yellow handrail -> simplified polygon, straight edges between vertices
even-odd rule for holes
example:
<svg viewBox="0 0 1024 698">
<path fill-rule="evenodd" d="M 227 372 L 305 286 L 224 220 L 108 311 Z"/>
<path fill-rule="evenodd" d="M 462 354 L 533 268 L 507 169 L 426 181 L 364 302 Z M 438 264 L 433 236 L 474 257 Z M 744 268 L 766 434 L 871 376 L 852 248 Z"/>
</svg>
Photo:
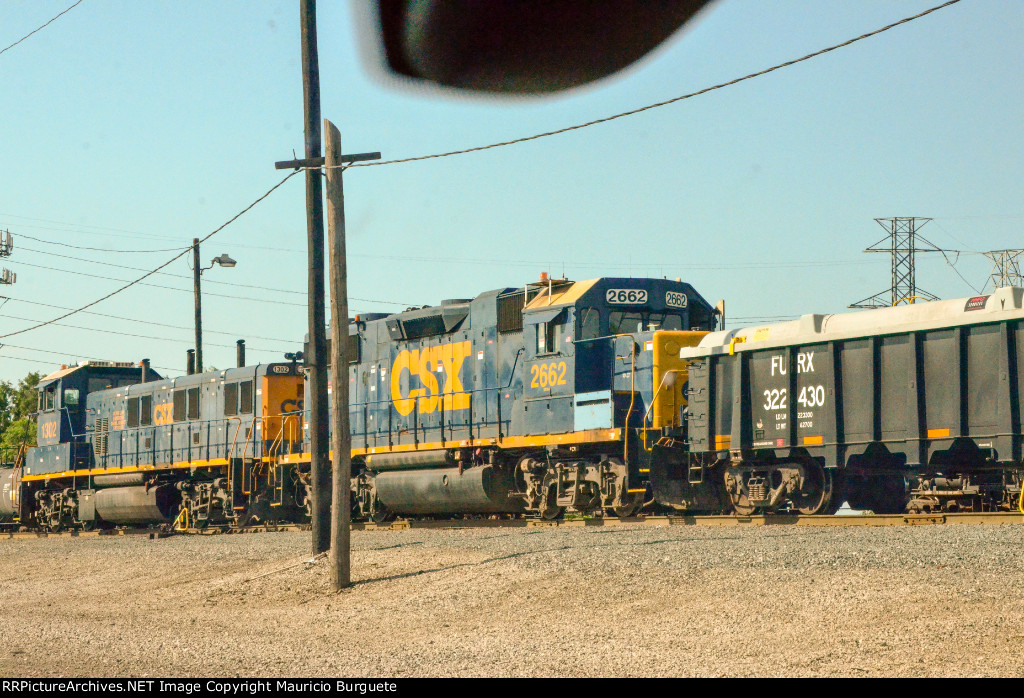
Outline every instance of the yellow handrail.
<svg viewBox="0 0 1024 698">
<path fill-rule="evenodd" d="M 172 524 L 172 530 L 183 531 L 190 529 L 190 516 L 188 507 L 184 506 Z M 182 525 L 178 526 L 180 522 Z"/>
</svg>

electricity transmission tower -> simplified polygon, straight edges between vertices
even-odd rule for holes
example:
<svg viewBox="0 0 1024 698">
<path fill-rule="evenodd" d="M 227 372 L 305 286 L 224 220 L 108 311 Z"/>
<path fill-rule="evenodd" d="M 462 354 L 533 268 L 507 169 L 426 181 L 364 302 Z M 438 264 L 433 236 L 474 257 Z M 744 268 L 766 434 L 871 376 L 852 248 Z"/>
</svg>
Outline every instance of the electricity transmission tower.
<svg viewBox="0 0 1024 698">
<path fill-rule="evenodd" d="M 992 261 L 993 267 L 986 289 L 989 284 L 995 289 L 1007 286 L 1024 286 L 1024 276 L 1021 275 L 1019 258 L 1024 254 L 1024 249 L 1008 249 L 1004 250 L 996 250 L 982 253 Z"/>
<path fill-rule="evenodd" d="M 915 255 L 919 252 L 942 252 L 939 248 L 918 234 L 917 230 L 933 219 L 916 217 L 896 217 L 892 218 L 878 218 L 874 220 L 888 232 L 888 236 L 863 251 L 868 252 L 886 252 L 891 254 L 891 288 L 848 306 L 852 308 L 869 308 L 888 307 L 906 303 L 911 304 L 918 300 L 937 300 L 938 297 L 917 287 L 915 276 Z"/>
</svg>

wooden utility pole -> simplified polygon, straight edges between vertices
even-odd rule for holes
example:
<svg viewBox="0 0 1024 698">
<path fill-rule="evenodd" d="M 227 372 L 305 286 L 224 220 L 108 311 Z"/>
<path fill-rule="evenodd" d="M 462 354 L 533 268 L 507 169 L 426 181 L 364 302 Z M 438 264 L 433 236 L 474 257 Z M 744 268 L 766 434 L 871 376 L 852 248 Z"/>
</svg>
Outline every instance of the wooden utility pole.
<svg viewBox="0 0 1024 698">
<path fill-rule="evenodd" d="M 342 155 L 339 130 L 329 121 L 324 119 L 327 192 L 327 208 L 331 313 L 331 347 L 330 356 L 332 389 L 330 399 L 332 414 L 332 498 L 330 552 L 330 582 L 333 590 L 339 590 L 350 585 L 351 443 L 349 405 L 349 313 L 347 299 L 347 272 L 344 203 L 342 179 Z"/>
<path fill-rule="evenodd" d="M 327 384 L 324 362 L 326 351 L 324 292 L 324 241 L 321 172 L 317 169 L 308 169 L 306 174 L 307 233 L 308 255 L 308 327 L 309 341 L 305 359 L 308 370 L 309 393 L 304 397 L 310 406 L 309 424 L 311 448 L 311 508 L 312 552 L 318 554 L 328 550 L 330 542 L 330 513 L 328 456 L 329 442 L 327 414 Z M 321 158 L 320 97 L 315 0 L 300 0 L 302 65 L 304 106 L 305 159 L 309 161 Z"/>
<path fill-rule="evenodd" d="M 194 367 L 195 373 L 203 373 L 202 342 L 201 301 L 201 275 L 202 271 L 200 265 L 200 242 L 198 238 L 194 238 L 192 249 L 193 249 L 194 291 L 194 318 L 195 340 L 195 362 Z"/>
<path fill-rule="evenodd" d="M 309 406 L 312 547 L 315 556 L 333 547 L 332 584 L 337 588 L 348 586 L 350 578 L 349 556 L 351 444 L 348 401 L 348 320 L 344 217 L 341 172 L 341 164 L 381 159 L 381 152 L 341 155 L 339 131 L 328 122 L 330 162 L 321 155 L 320 109 L 315 0 L 300 0 L 305 133 L 305 158 L 275 162 L 276 169 L 306 168 L 307 235 L 308 249 L 308 343 L 305 358 L 309 389 L 305 397 Z M 334 459 L 333 492 L 330 488 L 327 378 L 325 363 L 327 356 L 324 299 L 324 240 L 321 168 L 327 166 L 331 231 L 331 277 L 333 350 L 332 371 L 334 386 Z"/>
</svg>

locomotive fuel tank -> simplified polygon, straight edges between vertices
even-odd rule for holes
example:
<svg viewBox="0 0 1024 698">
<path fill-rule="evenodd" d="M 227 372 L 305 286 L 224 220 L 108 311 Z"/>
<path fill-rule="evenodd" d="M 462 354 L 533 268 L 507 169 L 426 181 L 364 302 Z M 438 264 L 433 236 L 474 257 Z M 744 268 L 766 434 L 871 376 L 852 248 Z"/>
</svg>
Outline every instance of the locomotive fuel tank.
<svg viewBox="0 0 1024 698">
<path fill-rule="evenodd" d="M 511 513 L 521 512 L 524 507 L 522 499 L 511 499 L 508 494 L 512 488 L 510 477 L 504 472 L 489 466 L 468 469 L 460 472 L 459 468 L 440 468 L 429 470 L 407 470 L 378 473 L 374 479 L 379 499 L 391 512 L 405 514 Z"/>
<path fill-rule="evenodd" d="M 180 494 L 176 488 L 170 484 L 150 487 L 141 486 L 115 487 L 95 490 L 95 513 L 105 521 L 117 524 L 136 524 L 165 523 L 172 520 L 180 502 Z"/>
<path fill-rule="evenodd" d="M 0 523 L 4 523 L 9 522 L 18 516 L 17 507 L 18 483 L 17 472 L 15 468 L 0 469 Z"/>
</svg>

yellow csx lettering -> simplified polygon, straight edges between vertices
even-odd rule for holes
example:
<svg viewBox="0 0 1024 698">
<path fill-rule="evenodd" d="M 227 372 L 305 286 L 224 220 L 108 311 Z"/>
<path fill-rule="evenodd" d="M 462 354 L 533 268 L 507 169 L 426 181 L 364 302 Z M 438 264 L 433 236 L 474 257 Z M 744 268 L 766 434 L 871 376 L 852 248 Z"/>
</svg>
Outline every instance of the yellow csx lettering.
<svg viewBox="0 0 1024 698">
<path fill-rule="evenodd" d="M 58 422 L 54 421 L 50 421 L 40 425 L 40 436 L 45 439 L 58 438 Z"/>
<path fill-rule="evenodd" d="M 166 404 L 154 405 L 154 425 L 164 425 L 173 423 L 173 403 L 164 403 Z"/>
<path fill-rule="evenodd" d="M 440 406 L 445 411 L 468 409 L 470 405 L 470 395 L 464 392 L 460 375 L 463 362 L 471 353 L 471 341 L 465 341 L 413 350 L 404 350 L 398 354 L 392 366 L 390 388 L 394 406 L 399 415 L 406 416 L 416 408 L 420 414 L 434 413 Z M 421 387 L 411 388 L 404 394 L 402 387 L 402 377 L 407 372 L 409 376 L 409 384 L 417 376 Z M 437 372 L 440 366 L 445 376 L 444 388 L 439 387 Z"/>
</svg>

